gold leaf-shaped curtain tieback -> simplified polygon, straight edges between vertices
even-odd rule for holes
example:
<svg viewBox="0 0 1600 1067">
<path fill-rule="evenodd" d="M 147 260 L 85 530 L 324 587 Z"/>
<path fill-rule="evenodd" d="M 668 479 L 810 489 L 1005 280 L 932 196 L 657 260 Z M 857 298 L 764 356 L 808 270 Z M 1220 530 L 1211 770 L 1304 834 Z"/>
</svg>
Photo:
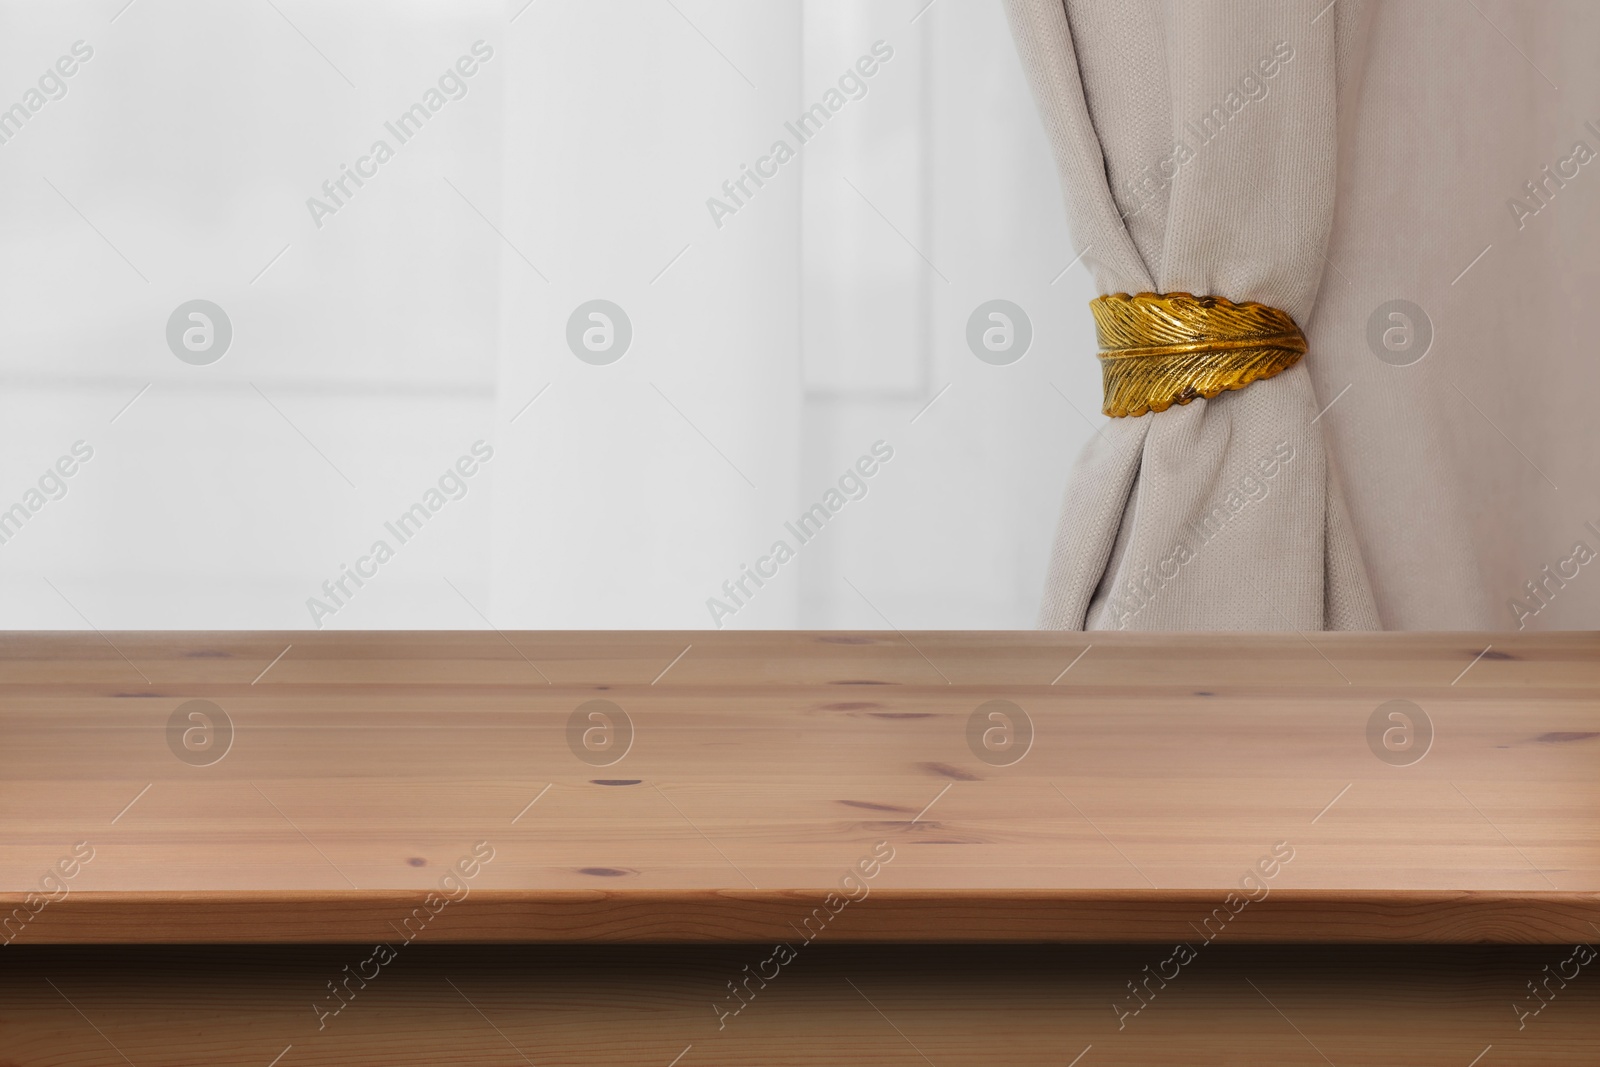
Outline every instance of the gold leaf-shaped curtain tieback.
<svg viewBox="0 0 1600 1067">
<path fill-rule="evenodd" d="M 1227 390 L 1238 390 L 1255 381 L 1275 376 L 1298 362 L 1307 350 L 1305 336 L 1289 314 L 1254 302 L 1235 303 L 1223 297 L 1148 293 L 1133 295 L 1122 293 L 1099 297 L 1089 303 L 1097 328 L 1104 387 L 1104 413 L 1115 418 L 1163 411 L 1174 404 L 1186 404 L 1198 397 L 1213 398 Z"/>
</svg>

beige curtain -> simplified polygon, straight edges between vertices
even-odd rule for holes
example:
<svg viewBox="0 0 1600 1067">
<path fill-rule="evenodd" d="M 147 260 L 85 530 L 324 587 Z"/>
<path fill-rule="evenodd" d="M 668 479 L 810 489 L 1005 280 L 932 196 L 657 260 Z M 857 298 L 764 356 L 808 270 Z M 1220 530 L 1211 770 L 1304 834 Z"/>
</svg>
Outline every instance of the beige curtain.
<svg viewBox="0 0 1600 1067">
<path fill-rule="evenodd" d="M 1292 314 L 1311 342 L 1306 360 L 1276 378 L 1153 415 L 1113 420 L 1086 448 L 1067 487 L 1040 620 L 1053 628 L 1298 630 L 1396 628 L 1460 629 L 1594 623 L 1600 602 L 1600 571 L 1543 584 L 1539 610 L 1530 615 L 1527 582 L 1557 555 L 1573 574 L 1573 542 L 1600 510 L 1575 467 L 1586 456 L 1589 487 L 1596 484 L 1594 415 L 1552 436 L 1545 423 L 1556 397 L 1529 395 L 1529 370 L 1596 385 L 1596 361 L 1558 343 L 1577 310 L 1561 297 L 1577 278 L 1600 282 L 1600 163 L 1570 179 L 1540 210 L 1572 209 L 1543 236 L 1521 241 L 1532 220 L 1501 204 L 1546 163 L 1570 155 L 1586 117 L 1600 118 L 1593 47 L 1600 38 L 1600 5 L 1544 3 L 1380 3 L 1375 0 L 1006 0 L 1015 38 L 1060 169 L 1074 241 L 1102 292 L 1184 291 L 1266 303 Z M 1532 331 L 1533 344 L 1515 347 L 1511 325 Z M 1502 301 L 1500 284 L 1509 283 L 1527 303 Z M 1092 337 L 1068 358 L 1092 358 Z M 1589 41 L 1588 55 L 1562 34 Z"/>
</svg>

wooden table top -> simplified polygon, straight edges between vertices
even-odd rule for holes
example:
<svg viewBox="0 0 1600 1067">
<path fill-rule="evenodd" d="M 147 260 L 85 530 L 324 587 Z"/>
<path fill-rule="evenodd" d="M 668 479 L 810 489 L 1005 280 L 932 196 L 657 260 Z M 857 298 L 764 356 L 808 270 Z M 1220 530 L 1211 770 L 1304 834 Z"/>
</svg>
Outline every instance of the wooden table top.
<svg viewBox="0 0 1600 1067">
<path fill-rule="evenodd" d="M 0 634 L 0 942 L 442 941 L 1211 941 L 1587 941 L 1600 931 L 1600 634 L 1145 635 L 1120 633 L 493 632 Z"/>
</svg>

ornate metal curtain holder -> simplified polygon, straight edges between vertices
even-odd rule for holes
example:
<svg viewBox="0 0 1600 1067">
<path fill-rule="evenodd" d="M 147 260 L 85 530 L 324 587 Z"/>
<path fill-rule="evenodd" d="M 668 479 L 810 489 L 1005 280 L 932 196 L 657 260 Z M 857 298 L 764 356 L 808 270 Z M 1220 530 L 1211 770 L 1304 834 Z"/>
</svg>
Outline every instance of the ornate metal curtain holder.
<svg viewBox="0 0 1600 1067">
<path fill-rule="evenodd" d="M 1204 397 L 1208 399 L 1276 375 L 1297 363 L 1307 351 L 1305 336 L 1289 314 L 1254 302 L 1235 303 L 1222 297 L 1178 293 L 1160 294 L 1148 292 L 1130 296 L 1124 292 L 1100 297 L 1089 303 L 1097 326 L 1104 387 L 1104 413 L 1111 417 L 1139 416 Z"/>
</svg>

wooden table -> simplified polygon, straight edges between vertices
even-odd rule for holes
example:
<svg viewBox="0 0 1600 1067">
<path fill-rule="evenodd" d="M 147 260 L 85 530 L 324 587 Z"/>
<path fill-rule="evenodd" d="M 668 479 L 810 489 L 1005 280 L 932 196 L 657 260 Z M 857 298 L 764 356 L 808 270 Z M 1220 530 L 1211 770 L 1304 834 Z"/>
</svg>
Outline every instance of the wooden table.
<svg viewBox="0 0 1600 1067">
<path fill-rule="evenodd" d="M 617 1031 L 606 1040 L 574 1000 L 528 1061 L 667 1063 L 676 1022 L 647 1041 L 637 1023 L 658 1009 L 663 1021 L 681 1014 L 706 1063 L 857 1060 L 878 1039 L 840 1037 L 891 1019 L 883 1062 L 991 1062 L 996 1046 L 1020 1062 L 1160 1062 L 1154 1049 L 1188 1047 L 1194 1058 L 1172 1062 L 1393 1062 L 1459 1044 L 1524 1049 L 1527 1063 L 1600 1060 L 1599 967 L 1571 960 L 1600 922 L 1600 635 L 1134 635 L 1040 633 L 111 633 L 0 636 L 0 1062 L 92 1062 L 48 1050 L 98 1038 L 99 1014 L 40 976 L 66 974 L 148 1032 L 156 1062 L 230 1062 L 228 1041 L 195 1036 L 181 1049 L 119 981 L 137 964 L 184 975 L 173 984 L 240 1013 L 272 982 L 298 983 L 303 1018 L 239 1043 L 240 1063 L 285 1035 L 297 1062 L 356 1062 L 320 1038 L 315 997 L 342 974 L 352 1001 L 336 1017 L 347 1036 L 382 1019 L 482 1029 L 479 1062 L 525 1062 L 485 1026 L 484 1003 L 537 1030 L 543 1015 L 520 999 L 613 985 Z M 722 1029 L 708 990 L 774 971 L 771 987 Z M 394 1041 L 381 1062 L 438 1062 L 420 1031 Z M 206 984 L 221 959 L 253 959 L 246 984 Z M 816 1027 L 817 1011 L 842 1027 L 834 1038 L 796 1048 L 784 1036 Z M 382 976 L 380 998 L 356 999 L 345 966 Z M 1378 1020 L 1386 1043 L 1360 1047 L 1358 1019 Z M 1012 1046 L 981 1035 L 1011 1010 Z M 676 943 L 681 948 L 555 946 L 559 942 Z M 902 1022 L 928 1012 L 922 1053 Z M 1503 947 L 1404 949 L 1402 943 L 1486 943 Z M 976 994 L 1012 989 L 1008 1009 Z M 472 986 L 474 959 L 495 981 Z"/>
</svg>

